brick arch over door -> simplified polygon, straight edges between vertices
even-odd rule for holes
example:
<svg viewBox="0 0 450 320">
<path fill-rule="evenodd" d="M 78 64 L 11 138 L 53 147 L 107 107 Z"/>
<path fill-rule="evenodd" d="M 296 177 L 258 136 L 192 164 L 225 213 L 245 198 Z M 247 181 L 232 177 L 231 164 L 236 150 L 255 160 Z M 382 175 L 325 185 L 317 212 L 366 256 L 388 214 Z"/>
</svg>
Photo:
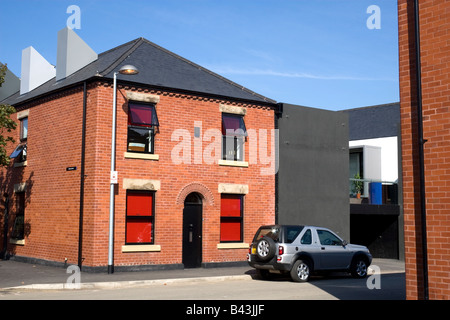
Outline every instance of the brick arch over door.
<svg viewBox="0 0 450 320">
<path fill-rule="evenodd" d="M 179 193 L 177 197 L 176 202 L 178 205 L 183 205 L 186 198 L 190 193 L 195 192 L 199 193 L 201 195 L 203 202 L 204 205 L 214 205 L 214 197 L 212 193 L 209 188 L 204 185 L 200 183 L 193 182 L 183 187 Z"/>
</svg>

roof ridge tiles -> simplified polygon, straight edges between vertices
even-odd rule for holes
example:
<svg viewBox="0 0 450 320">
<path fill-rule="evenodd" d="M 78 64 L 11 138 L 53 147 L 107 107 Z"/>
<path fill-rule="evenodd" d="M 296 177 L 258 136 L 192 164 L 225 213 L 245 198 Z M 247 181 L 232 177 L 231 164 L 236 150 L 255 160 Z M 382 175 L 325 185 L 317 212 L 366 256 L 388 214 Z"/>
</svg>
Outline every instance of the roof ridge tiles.
<svg viewBox="0 0 450 320">
<path fill-rule="evenodd" d="M 98 73 L 99 75 L 104 76 L 114 70 L 122 61 L 136 50 L 143 42 L 143 38 L 141 37 L 111 49 L 102 53 L 102 55 L 106 53 L 108 53 L 135 42 L 130 49 L 129 49 L 124 53 L 109 66 L 102 71 Z"/>
</svg>

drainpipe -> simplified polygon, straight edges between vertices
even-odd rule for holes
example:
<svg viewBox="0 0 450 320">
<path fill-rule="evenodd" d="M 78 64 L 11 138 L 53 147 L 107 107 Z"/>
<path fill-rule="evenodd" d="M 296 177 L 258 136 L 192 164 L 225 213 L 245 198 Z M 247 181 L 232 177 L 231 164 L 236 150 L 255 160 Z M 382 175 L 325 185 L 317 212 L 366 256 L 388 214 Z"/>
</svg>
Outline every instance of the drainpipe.
<svg viewBox="0 0 450 320">
<path fill-rule="evenodd" d="M 84 191 L 85 169 L 85 151 L 86 129 L 86 118 L 87 96 L 87 85 L 84 81 L 83 88 L 83 108 L 82 131 L 82 143 L 81 152 L 80 185 L 80 198 L 79 221 L 79 225 L 78 248 L 78 266 L 81 272 L 83 258 L 82 257 L 82 249 L 83 227 L 84 200 Z"/>
<path fill-rule="evenodd" d="M 414 0 L 414 14 L 415 32 L 416 54 L 416 70 L 417 92 L 418 139 L 420 176 L 420 190 L 421 212 L 422 249 L 423 269 L 423 280 L 424 300 L 428 300 L 428 272 L 427 249 L 427 240 L 426 217 L 426 208 L 425 185 L 424 158 L 424 145 L 426 141 L 423 137 L 422 99 L 421 68 L 420 41 L 419 16 L 419 5 L 418 0 Z"/>
</svg>

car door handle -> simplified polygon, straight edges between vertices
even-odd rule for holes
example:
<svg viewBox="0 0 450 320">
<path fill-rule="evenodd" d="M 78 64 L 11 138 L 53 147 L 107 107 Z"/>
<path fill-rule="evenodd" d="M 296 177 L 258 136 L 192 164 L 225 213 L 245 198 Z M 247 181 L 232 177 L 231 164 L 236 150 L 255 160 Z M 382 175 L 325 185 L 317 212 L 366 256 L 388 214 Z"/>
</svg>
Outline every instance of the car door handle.
<svg viewBox="0 0 450 320">
<path fill-rule="evenodd" d="M 321 250 L 325 250 L 325 247 L 321 247 Z"/>
</svg>

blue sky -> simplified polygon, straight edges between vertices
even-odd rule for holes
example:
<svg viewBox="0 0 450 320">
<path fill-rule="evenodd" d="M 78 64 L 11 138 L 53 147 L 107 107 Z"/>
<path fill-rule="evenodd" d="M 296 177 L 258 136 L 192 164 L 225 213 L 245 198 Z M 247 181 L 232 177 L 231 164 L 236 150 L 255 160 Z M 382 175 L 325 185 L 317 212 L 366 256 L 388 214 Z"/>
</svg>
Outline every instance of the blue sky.
<svg viewBox="0 0 450 320">
<path fill-rule="evenodd" d="M 7 64 L 16 75 L 20 76 L 21 50 L 31 45 L 52 64 L 56 64 L 57 32 L 65 26 L 72 13 L 66 13 L 69 5 L 77 5 L 81 11 L 81 29 L 74 29 L 77 34 L 98 53 L 102 52 L 139 37 L 143 37 L 254 91 L 277 101 L 332 110 L 339 110 L 395 102 L 399 101 L 398 64 L 397 1 L 393 0 L 135 0 L 93 0 L 87 1 L 67 0 L 0 0 L 0 61 Z M 380 29 L 369 29 L 365 23 L 374 13 L 367 13 L 367 8 L 373 4 L 380 8 Z"/>
</svg>

